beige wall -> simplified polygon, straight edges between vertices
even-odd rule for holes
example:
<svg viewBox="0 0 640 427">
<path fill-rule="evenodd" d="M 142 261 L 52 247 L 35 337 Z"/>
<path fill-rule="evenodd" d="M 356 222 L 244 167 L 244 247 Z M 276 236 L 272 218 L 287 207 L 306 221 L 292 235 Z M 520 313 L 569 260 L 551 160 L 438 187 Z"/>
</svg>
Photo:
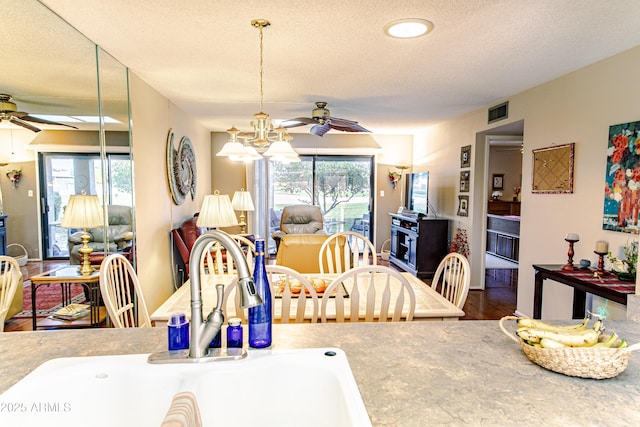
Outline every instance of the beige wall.
<svg viewBox="0 0 640 427">
<path fill-rule="evenodd" d="M 211 145 L 208 131 L 135 75 L 131 75 L 131 99 L 133 130 L 133 148 L 135 195 L 135 205 L 138 261 L 137 270 L 148 308 L 151 313 L 168 298 L 174 290 L 172 280 L 172 251 L 169 230 L 199 210 L 203 197 L 211 191 Z M 183 136 L 188 136 L 193 145 L 196 156 L 197 179 L 196 196 L 194 201 L 188 196 L 182 205 L 173 205 L 167 184 L 165 155 L 167 135 L 171 127 L 174 133 L 174 147 Z"/>
<path fill-rule="evenodd" d="M 582 240 L 575 245 L 574 261 L 585 257 L 593 262 L 597 259 L 593 252 L 597 240 L 608 240 L 614 252 L 636 236 L 627 234 L 602 230 L 603 196 L 608 130 L 610 125 L 640 120 L 636 103 L 640 93 L 637 76 L 640 65 L 640 47 L 638 47 L 509 98 L 510 104 L 510 119 L 496 123 L 494 127 L 524 119 L 524 148 L 522 178 L 522 213 L 518 299 L 518 311 L 526 315 L 532 315 L 534 277 L 532 264 L 564 264 L 567 259 L 567 245 L 563 238 L 567 232 L 578 232 Z M 433 127 L 414 143 L 414 156 L 420 167 L 431 171 L 430 190 L 439 212 L 445 216 L 456 218 L 456 181 L 459 171 L 459 151 L 461 146 L 474 144 L 472 155 L 478 151 L 478 141 L 485 141 L 479 135 L 491 128 L 486 123 L 486 108 Z M 531 194 L 532 149 L 576 142 L 574 194 Z M 544 290 L 543 318 L 566 319 L 571 317 L 572 290 L 568 287 L 551 282 Z M 484 216 L 474 222 L 474 214 L 467 218 L 457 217 L 457 223 L 470 230 L 470 238 L 473 242 L 472 267 L 475 271 L 482 261 L 480 242 L 484 242 L 482 223 Z M 472 156 L 474 181 L 479 177 L 487 177 L 483 157 L 477 164 Z M 481 185 L 472 181 L 471 192 L 473 198 L 483 197 L 484 180 Z M 609 307 L 614 315 L 622 316 L 622 309 L 610 303 Z M 472 210 L 486 204 L 477 205 L 471 202 Z"/>
</svg>

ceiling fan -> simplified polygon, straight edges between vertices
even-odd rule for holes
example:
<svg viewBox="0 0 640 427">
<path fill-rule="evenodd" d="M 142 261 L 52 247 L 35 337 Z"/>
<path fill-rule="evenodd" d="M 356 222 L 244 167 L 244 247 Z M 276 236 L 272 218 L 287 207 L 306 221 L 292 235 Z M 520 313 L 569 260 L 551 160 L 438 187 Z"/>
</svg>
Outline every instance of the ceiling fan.
<svg viewBox="0 0 640 427">
<path fill-rule="evenodd" d="M 282 126 L 286 128 L 308 125 L 313 125 L 309 132 L 321 137 L 331 129 L 346 132 L 371 132 L 361 126 L 355 121 L 333 117 L 330 116 L 330 110 L 326 108 L 327 102 L 315 102 L 317 108 L 313 109 L 311 118 L 303 117 L 299 117 L 282 122 Z"/>
<path fill-rule="evenodd" d="M 29 115 L 29 113 L 17 111 L 17 105 L 12 100 L 12 96 L 7 94 L 0 94 L 0 121 L 5 120 L 35 132 L 42 130 L 28 122 L 64 126 L 76 129 L 79 129 L 74 126 L 47 120 L 32 116 Z"/>
</svg>

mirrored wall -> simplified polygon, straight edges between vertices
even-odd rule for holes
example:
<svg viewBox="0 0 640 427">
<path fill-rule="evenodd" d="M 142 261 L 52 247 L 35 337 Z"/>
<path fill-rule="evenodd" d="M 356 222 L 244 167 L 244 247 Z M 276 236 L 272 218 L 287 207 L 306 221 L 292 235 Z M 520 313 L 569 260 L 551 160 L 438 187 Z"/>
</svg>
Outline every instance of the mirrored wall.
<svg viewBox="0 0 640 427">
<path fill-rule="evenodd" d="M 128 79 L 128 69 L 36 0 L 11 1 L 0 0 L 0 13 L 3 17 L 4 37 L 0 78 L 0 94 L 11 95 L 10 104 L 4 104 L 0 115 L 0 186 L 2 192 L 2 212 L 6 217 L 7 244 L 18 243 L 27 250 L 29 259 L 65 259 L 68 255 L 68 242 L 64 239 L 75 230 L 60 229 L 59 224 L 69 195 L 84 192 L 98 195 L 104 206 L 105 218 L 109 218 L 109 205 L 129 206 L 131 211 L 131 227 L 134 232 L 133 195 Z M 34 117 L 62 124 L 54 125 L 27 120 L 28 124 L 40 131 L 22 125 L 11 117 L 24 117 Z M 58 154 L 66 160 L 47 163 L 44 159 Z M 6 175 L 19 170 L 21 179 L 16 183 Z M 62 249 L 53 252 L 52 242 Z M 104 235 L 109 236 L 109 229 L 104 229 Z"/>
</svg>

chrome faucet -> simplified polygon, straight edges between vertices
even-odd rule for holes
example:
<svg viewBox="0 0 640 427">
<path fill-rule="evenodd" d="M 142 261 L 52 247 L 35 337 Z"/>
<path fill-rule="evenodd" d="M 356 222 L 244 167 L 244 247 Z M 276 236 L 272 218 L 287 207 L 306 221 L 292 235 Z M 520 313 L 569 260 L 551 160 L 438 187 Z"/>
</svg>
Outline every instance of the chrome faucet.
<svg viewBox="0 0 640 427">
<path fill-rule="evenodd" d="M 192 248 L 189 259 L 190 268 L 191 306 L 190 342 L 189 353 L 163 352 L 151 354 L 147 360 L 151 363 L 184 362 L 200 362 L 209 355 L 209 345 L 211 341 L 221 329 L 224 322 L 224 316 L 222 309 L 224 284 L 216 285 L 217 297 L 217 304 L 208 316 L 206 321 L 203 320 L 201 289 L 200 262 L 204 252 L 209 248 L 211 244 L 216 242 L 222 245 L 235 262 L 238 279 L 238 289 L 241 293 L 241 308 L 247 308 L 262 304 L 262 299 L 256 291 L 251 273 L 245 256 L 239 245 L 225 232 L 218 230 L 212 230 L 201 235 L 195 242 Z"/>
</svg>

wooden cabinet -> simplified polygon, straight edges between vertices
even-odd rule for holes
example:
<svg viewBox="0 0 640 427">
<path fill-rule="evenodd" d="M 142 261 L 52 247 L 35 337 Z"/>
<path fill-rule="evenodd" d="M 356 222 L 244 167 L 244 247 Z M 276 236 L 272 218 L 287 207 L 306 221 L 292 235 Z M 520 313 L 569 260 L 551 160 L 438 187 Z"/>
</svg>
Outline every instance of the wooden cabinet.
<svg viewBox="0 0 640 427">
<path fill-rule="evenodd" d="M 487 242 L 486 251 L 494 255 L 507 259 L 511 261 L 518 262 L 519 256 L 519 235 L 520 223 L 520 219 L 495 215 L 487 215 Z"/>
<path fill-rule="evenodd" d="M 390 252 L 390 262 L 396 266 L 421 278 L 432 278 L 440 262 L 448 252 L 447 248 L 449 220 L 443 219 L 433 219 L 408 217 L 396 214 L 390 214 L 392 218 Z"/>
<path fill-rule="evenodd" d="M 514 202 L 498 200 L 490 200 L 488 203 L 487 213 L 497 215 L 509 215 L 520 216 L 520 202 Z"/>
</svg>

